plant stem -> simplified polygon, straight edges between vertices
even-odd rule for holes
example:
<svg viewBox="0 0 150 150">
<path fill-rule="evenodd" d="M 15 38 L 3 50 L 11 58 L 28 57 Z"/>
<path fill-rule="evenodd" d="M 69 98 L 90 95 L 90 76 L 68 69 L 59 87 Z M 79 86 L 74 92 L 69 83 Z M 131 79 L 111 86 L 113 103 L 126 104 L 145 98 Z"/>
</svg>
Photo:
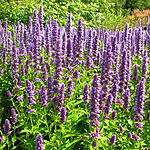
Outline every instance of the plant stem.
<svg viewBox="0 0 150 150">
<path fill-rule="evenodd" d="M 44 111 L 45 115 L 46 124 L 48 131 L 49 141 L 50 139 L 50 132 L 48 124 L 47 118 L 46 114 L 47 115 L 46 111 L 46 107 L 44 107 Z M 55 126 L 56 126 L 56 125 L 55 124 Z"/>
</svg>

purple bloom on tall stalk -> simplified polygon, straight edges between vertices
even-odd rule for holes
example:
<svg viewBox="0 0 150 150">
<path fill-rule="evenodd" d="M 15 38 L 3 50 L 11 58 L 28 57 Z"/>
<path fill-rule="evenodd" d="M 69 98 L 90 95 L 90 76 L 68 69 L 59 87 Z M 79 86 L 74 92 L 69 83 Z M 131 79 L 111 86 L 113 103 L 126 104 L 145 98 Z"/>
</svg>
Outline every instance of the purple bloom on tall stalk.
<svg viewBox="0 0 150 150">
<path fill-rule="evenodd" d="M 69 98 L 71 97 L 73 90 L 73 88 L 74 84 L 72 80 L 68 81 L 68 90 L 65 92 L 67 93 L 66 97 Z"/>
<path fill-rule="evenodd" d="M 43 20 L 43 6 L 41 4 L 39 11 L 39 17 L 40 31 L 42 35 L 44 33 Z"/>
<path fill-rule="evenodd" d="M 92 65 L 93 61 L 90 56 L 87 56 L 86 59 L 86 65 L 87 69 L 90 69 Z"/>
<path fill-rule="evenodd" d="M 71 39 L 68 39 L 67 42 L 67 53 L 66 62 L 66 66 L 69 67 L 70 66 L 72 62 L 72 58 L 73 54 L 72 51 L 73 49 Z"/>
<path fill-rule="evenodd" d="M 53 48 L 52 56 L 54 57 L 55 56 L 55 52 L 54 52 L 56 45 L 58 33 L 58 25 L 56 19 L 53 19 L 52 24 L 52 34 L 51 41 L 51 45 Z"/>
<path fill-rule="evenodd" d="M 148 65 L 147 58 L 147 56 L 145 56 L 143 57 L 142 66 L 142 71 L 141 75 L 142 77 L 146 77 Z"/>
<path fill-rule="evenodd" d="M 24 65 L 21 65 L 21 70 L 22 76 L 25 76 L 26 75 Z"/>
<path fill-rule="evenodd" d="M 0 142 L 4 142 L 4 138 L 2 137 L 0 137 Z"/>
<path fill-rule="evenodd" d="M 103 109 L 103 110 L 105 114 L 105 115 L 109 114 L 109 113 L 111 109 L 112 99 L 113 99 L 112 94 L 109 94 L 107 97 L 107 101 Z"/>
<path fill-rule="evenodd" d="M 29 114 L 33 112 L 35 112 L 35 110 L 33 109 L 28 109 L 25 111 Z"/>
<path fill-rule="evenodd" d="M 9 90 L 7 93 L 9 98 L 12 98 L 12 94 Z"/>
<path fill-rule="evenodd" d="M 14 78 L 14 83 L 18 82 L 17 81 L 16 77 L 17 78 L 19 76 L 18 71 L 18 59 L 16 46 L 13 46 L 12 49 L 12 61 L 11 65 L 13 80 Z"/>
<path fill-rule="evenodd" d="M 59 80 L 63 79 L 62 78 L 61 75 L 63 71 L 62 68 L 62 63 L 61 48 L 61 42 L 59 39 L 56 44 L 55 57 L 54 63 L 55 67 L 55 72 L 53 74 L 53 78 Z"/>
<path fill-rule="evenodd" d="M 34 91 L 32 89 L 32 85 L 28 79 L 26 79 L 26 91 L 27 93 L 26 92 L 27 96 L 28 101 L 27 104 L 32 105 L 37 103 L 34 101 Z"/>
<path fill-rule="evenodd" d="M 17 121 L 16 115 L 17 117 L 15 109 L 13 108 L 12 107 L 11 112 L 12 122 L 15 124 Z"/>
<path fill-rule="evenodd" d="M 53 94 L 52 88 L 53 90 L 52 85 L 53 85 L 51 77 L 49 75 L 47 83 L 48 90 L 47 88 L 47 94 L 48 98 L 52 98 L 52 92 Z"/>
<path fill-rule="evenodd" d="M 128 138 L 132 138 L 132 136 L 131 132 L 128 132 L 127 137 Z"/>
<path fill-rule="evenodd" d="M 93 141 L 92 143 L 92 147 L 96 147 L 97 146 L 96 141 Z"/>
<path fill-rule="evenodd" d="M 124 103 L 123 107 L 126 109 L 130 108 L 129 107 L 130 93 L 130 91 L 128 87 L 125 92 L 124 97 L 123 99 Z"/>
<path fill-rule="evenodd" d="M 143 128 L 143 124 L 140 122 L 134 122 L 134 123 L 137 129 L 138 128 Z"/>
<path fill-rule="evenodd" d="M 71 15 L 73 14 L 69 13 L 68 16 L 67 21 L 66 19 L 65 31 L 67 35 L 68 40 L 70 38 L 71 40 L 72 32 L 71 24 L 72 22 Z"/>
<path fill-rule="evenodd" d="M 60 121 L 63 125 L 65 123 L 66 115 L 66 111 L 65 107 L 61 107 L 60 114 L 60 118 L 61 116 Z"/>
<path fill-rule="evenodd" d="M 43 107 L 46 106 L 47 106 L 47 91 L 45 85 L 43 84 L 41 88 L 40 94 L 41 98 L 41 103 Z"/>
<path fill-rule="evenodd" d="M 121 97 L 123 95 L 125 91 L 124 92 L 124 88 L 126 85 L 126 76 L 127 62 L 127 54 L 125 50 L 124 49 L 123 54 L 121 57 L 120 62 L 119 75 L 120 81 L 119 85 L 120 87 L 119 92 L 121 93 Z"/>
<path fill-rule="evenodd" d="M 116 135 L 114 134 L 113 134 L 110 139 L 109 142 L 110 140 L 110 145 L 113 145 L 115 143 L 116 139 Z"/>
<path fill-rule="evenodd" d="M 43 150 L 43 141 L 41 133 L 40 135 L 39 133 L 36 137 L 36 150 Z"/>
<path fill-rule="evenodd" d="M 5 119 L 5 124 L 4 131 L 6 136 L 9 135 L 10 135 L 10 129 L 11 129 L 9 120 L 7 119 Z"/>
<path fill-rule="evenodd" d="M 114 79 L 113 84 L 111 88 L 110 93 L 111 93 L 113 97 L 113 101 L 111 101 L 115 103 L 117 98 L 118 85 L 118 81 L 116 80 L 115 80 Z"/>
<path fill-rule="evenodd" d="M 78 80 L 80 75 L 78 70 L 76 68 L 75 71 L 73 73 L 73 78 L 77 79 Z"/>
<path fill-rule="evenodd" d="M 145 79 L 146 78 L 142 77 L 140 83 L 137 85 L 136 90 L 135 97 L 135 101 L 136 105 L 134 109 L 137 113 L 143 114 L 144 112 L 143 111 L 144 105 L 144 101 L 145 87 Z"/>
<path fill-rule="evenodd" d="M 122 133 L 124 130 L 122 126 L 120 124 L 119 128 Z"/>
<path fill-rule="evenodd" d="M 42 75 L 42 77 L 41 77 L 43 81 L 46 81 L 47 79 L 47 69 L 45 65 L 46 64 L 43 64 Z"/>
<path fill-rule="evenodd" d="M 132 77 L 133 81 L 137 82 L 138 80 L 138 70 L 137 70 L 139 66 L 140 65 L 136 64 L 134 66 L 133 79 Z"/>
<path fill-rule="evenodd" d="M 116 111 L 112 111 L 112 117 L 111 117 L 114 121 L 116 118 L 117 112 Z"/>
<path fill-rule="evenodd" d="M 89 85 L 88 84 L 89 83 L 85 84 L 83 92 L 83 99 L 85 104 L 89 103 L 88 102 L 89 96 Z"/>
<path fill-rule="evenodd" d="M 92 41 L 93 43 L 92 39 L 93 41 L 92 37 L 93 39 L 92 34 L 92 29 L 89 29 L 88 34 L 86 41 L 86 45 L 85 45 L 87 53 L 85 53 L 89 56 L 92 56 Z"/>
<path fill-rule="evenodd" d="M 83 54 L 83 32 L 82 23 L 82 19 L 80 18 L 78 22 L 77 33 L 77 56 L 78 60 L 80 58 L 82 58 Z"/>
</svg>

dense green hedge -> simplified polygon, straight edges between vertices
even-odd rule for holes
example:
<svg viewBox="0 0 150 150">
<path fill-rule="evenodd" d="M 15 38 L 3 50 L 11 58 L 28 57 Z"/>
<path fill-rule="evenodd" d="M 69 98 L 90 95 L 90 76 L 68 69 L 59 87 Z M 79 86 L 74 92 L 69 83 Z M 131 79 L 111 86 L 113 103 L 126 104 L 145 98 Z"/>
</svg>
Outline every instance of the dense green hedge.
<svg viewBox="0 0 150 150">
<path fill-rule="evenodd" d="M 44 22 L 45 24 L 48 20 L 49 16 L 50 16 L 57 19 L 58 23 L 60 26 L 65 25 L 66 19 L 68 15 L 68 12 L 72 13 L 73 26 L 76 26 L 79 18 L 83 18 L 83 23 L 89 27 L 94 27 L 98 26 L 101 27 L 102 25 L 106 26 L 111 29 L 113 29 L 114 25 L 117 24 L 121 24 L 122 19 L 125 15 L 129 14 L 130 10 L 135 10 L 133 9 L 138 8 L 141 10 L 146 9 L 150 7 L 150 1 L 148 0 L 116 0 L 50 0 L 52 1 L 46 0 L 1 0 L 0 3 L 0 19 L 3 25 L 4 23 L 5 18 L 8 18 L 8 23 L 9 25 L 16 24 L 18 20 L 23 23 L 28 24 L 28 18 L 33 14 L 33 10 L 35 9 L 39 9 L 39 5 L 43 5 L 44 13 Z"/>
<path fill-rule="evenodd" d="M 33 10 L 35 9 L 39 9 L 39 5 L 43 5 L 44 15 L 44 22 L 45 24 L 48 20 L 49 16 L 50 16 L 57 19 L 59 25 L 65 25 L 66 19 L 68 15 L 68 12 L 73 13 L 72 18 L 74 25 L 77 24 L 79 18 L 83 18 L 83 24 L 88 26 L 89 27 L 94 27 L 104 25 L 108 26 L 110 28 L 114 28 L 112 27 L 116 24 L 120 24 L 124 13 L 119 5 L 118 6 L 114 3 L 113 2 L 109 3 L 109 2 L 104 0 L 102 1 L 97 0 L 99 1 L 94 0 L 88 1 L 82 0 L 84 1 L 78 0 L 75 1 L 71 0 L 50 0 L 52 1 L 46 0 L 33 0 L 15 1 L 11 2 L 13 1 L 6 2 L 6 0 L 0 2 L 0 19 L 3 25 L 6 17 L 8 18 L 8 23 L 9 25 L 14 24 L 16 24 L 18 20 L 23 23 L 28 24 L 28 18 L 33 14 Z"/>
</svg>

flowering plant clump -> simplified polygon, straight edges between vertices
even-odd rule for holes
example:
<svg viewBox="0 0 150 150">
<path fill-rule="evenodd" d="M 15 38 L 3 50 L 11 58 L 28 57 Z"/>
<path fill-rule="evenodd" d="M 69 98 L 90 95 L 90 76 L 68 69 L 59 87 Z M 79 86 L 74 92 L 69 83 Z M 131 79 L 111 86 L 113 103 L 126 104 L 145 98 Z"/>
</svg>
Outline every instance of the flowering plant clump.
<svg viewBox="0 0 150 150">
<path fill-rule="evenodd" d="M 81 18 L 77 20 L 78 24 L 76 28 L 72 27 L 72 21 L 73 15 L 69 13 L 64 27 L 59 26 L 56 19 L 50 16 L 46 22 L 43 8 L 41 5 L 39 11 L 34 9 L 33 16 L 29 16 L 29 23 L 18 22 L 10 27 L 7 24 L 8 19 L 6 17 L 4 27 L 0 22 L 0 104 L 4 108 L 2 116 L 0 119 L 1 128 L 0 133 L 0 149 L 19 149 L 56 150 L 76 150 L 80 149 L 85 150 L 106 149 L 138 149 L 142 150 L 150 148 L 150 79 L 150 23 L 146 26 L 142 26 L 140 20 L 135 28 L 131 28 L 127 21 L 122 32 L 115 26 L 114 31 L 103 26 L 99 26 L 95 29 L 84 26 L 84 22 Z"/>
</svg>

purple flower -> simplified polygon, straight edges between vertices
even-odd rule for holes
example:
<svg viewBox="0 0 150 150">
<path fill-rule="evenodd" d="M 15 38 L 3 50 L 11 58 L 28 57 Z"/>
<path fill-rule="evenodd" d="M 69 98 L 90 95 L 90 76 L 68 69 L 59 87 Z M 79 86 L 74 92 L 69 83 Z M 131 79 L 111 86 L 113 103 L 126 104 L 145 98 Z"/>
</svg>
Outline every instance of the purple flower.
<svg viewBox="0 0 150 150">
<path fill-rule="evenodd" d="M 130 108 L 129 107 L 129 103 L 130 95 L 130 91 L 128 87 L 127 88 L 124 95 L 124 100 L 123 98 L 124 103 L 123 107 L 126 109 Z"/>
<path fill-rule="evenodd" d="M 68 40 L 70 38 L 71 38 L 72 31 L 71 24 L 72 20 L 71 17 L 71 13 L 69 13 L 68 16 L 67 21 L 66 19 L 65 31 L 67 35 Z"/>
<path fill-rule="evenodd" d="M 124 130 L 122 126 L 120 124 L 119 128 L 122 133 Z"/>
<path fill-rule="evenodd" d="M 26 92 L 28 101 L 27 103 L 30 105 L 36 104 L 36 102 L 34 100 L 34 92 L 32 88 L 32 85 L 28 79 L 26 79 L 26 90 L 27 94 Z"/>
<path fill-rule="evenodd" d="M 97 127 L 98 125 L 99 127 L 100 123 L 97 119 L 96 117 L 94 120 L 90 121 L 90 125 L 93 126 Z"/>
<path fill-rule="evenodd" d="M 142 133 L 144 131 L 142 129 L 138 129 L 138 133 Z"/>
<path fill-rule="evenodd" d="M 142 76 L 141 81 L 137 86 L 135 96 L 135 101 L 136 105 L 134 109 L 137 113 L 143 114 L 144 112 L 143 113 L 144 103 L 144 98 L 145 94 L 144 96 L 145 92 L 145 78 L 143 77 Z"/>
<path fill-rule="evenodd" d="M 9 120 L 7 119 L 5 119 L 5 125 L 4 129 L 5 135 L 10 135 L 10 129 L 11 129 Z"/>
<path fill-rule="evenodd" d="M 60 113 L 60 118 L 61 116 L 60 121 L 63 125 L 65 123 L 66 115 L 66 111 L 65 107 L 62 107 Z"/>
<path fill-rule="evenodd" d="M 7 92 L 9 98 L 12 98 L 12 95 L 10 91 Z"/>
<path fill-rule="evenodd" d="M 96 147 L 97 146 L 96 141 L 93 141 L 92 143 L 92 147 Z"/>
<path fill-rule="evenodd" d="M 105 105 L 103 109 L 104 111 L 104 113 L 109 114 L 110 110 L 111 110 L 111 106 L 112 100 L 113 99 L 112 94 L 110 94 L 107 96 L 107 100 Z"/>
<path fill-rule="evenodd" d="M 87 56 L 86 59 L 86 65 L 87 69 L 90 69 L 92 65 L 93 62 L 90 56 Z"/>
<path fill-rule="evenodd" d="M 116 111 L 112 111 L 112 117 L 111 117 L 114 121 L 116 118 L 117 112 Z"/>
<path fill-rule="evenodd" d="M 12 107 L 11 112 L 12 122 L 15 124 L 17 121 L 16 115 L 17 117 L 15 109 L 13 108 Z"/>
<path fill-rule="evenodd" d="M 4 138 L 2 137 L 0 137 L 0 142 L 4 142 Z"/>
<path fill-rule="evenodd" d="M 91 132 L 90 137 L 93 138 L 97 138 L 101 135 L 99 135 L 99 131 L 98 128 L 96 128 L 96 132 Z"/>
<path fill-rule="evenodd" d="M 41 133 L 40 135 L 39 133 L 36 137 L 36 150 L 43 150 L 43 141 Z"/>
<path fill-rule="evenodd" d="M 73 77 L 78 80 L 78 79 L 80 75 L 78 70 L 76 68 L 75 71 L 73 73 Z"/>
<path fill-rule="evenodd" d="M 40 94 L 41 98 L 41 103 L 43 107 L 46 106 L 47 106 L 47 91 L 45 85 L 43 84 L 41 88 Z"/>
<path fill-rule="evenodd" d="M 145 56 L 143 57 L 142 66 L 142 71 L 141 75 L 142 77 L 146 77 L 147 69 L 148 67 L 147 56 Z"/>
<path fill-rule="evenodd" d="M 52 80 L 50 76 L 48 78 L 47 85 L 48 89 L 47 90 L 47 94 L 48 98 L 52 98 L 52 92 L 53 94 L 52 87 Z"/>
<path fill-rule="evenodd" d="M 72 80 L 71 79 L 68 83 L 68 90 L 65 92 L 67 93 L 66 97 L 69 98 L 71 97 L 73 90 L 73 88 L 74 84 Z"/>
<path fill-rule="evenodd" d="M 143 124 L 140 122 L 136 122 L 134 123 L 136 127 L 137 128 L 143 128 Z"/>
<path fill-rule="evenodd" d="M 131 132 L 128 132 L 127 137 L 128 138 L 132 138 L 132 136 Z"/>
<path fill-rule="evenodd" d="M 21 96 L 20 96 L 16 98 L 18 101 L 23 101 L 23 97 Z"/>
<path fill-rule="evenodd" d="M 139 136 L 135 135 L 132 135 L 132 139 L 135 140 L 140 141 L 141 140 Z"/>
<path fill-rule="evenodd" d="M 34 78 L 33 81 L 35 82 L 39 82 L 42 81 L 38 78 Z"/>
<path fill-rule="evenodd" d="M 85 84 L 83 92 L 83 99 L 85 104 L 89 103 L 88 102 L 89 96 L 89 85 L 88 84 L 89 83 Z"/>
<path fill-rule="evenodd" d="M 33 112 L 35 112 L 35 110 L 33 109 L 28 109 L 25 111 L 29 114 Z"/>
<path fill-rule="evenodd" d="M 62 79 L 61 75 L 63 72 L 62 67 L 62 63 L 61 48 L 61 42 L 59 39 L 56 44 L 55 57 L 54 63 L 55 67 L 55 72 L 53 72 L 53 77 L 54 79 L 61 80 Z"/>
<path fill-rule="evenodd" d="M 113 145 L 115 143 L 116 139 L 116 135 L 114 134 L 113 134 L 110 139 L 109 142 L 110 140 L 110 145 Z"/>
</svg>

